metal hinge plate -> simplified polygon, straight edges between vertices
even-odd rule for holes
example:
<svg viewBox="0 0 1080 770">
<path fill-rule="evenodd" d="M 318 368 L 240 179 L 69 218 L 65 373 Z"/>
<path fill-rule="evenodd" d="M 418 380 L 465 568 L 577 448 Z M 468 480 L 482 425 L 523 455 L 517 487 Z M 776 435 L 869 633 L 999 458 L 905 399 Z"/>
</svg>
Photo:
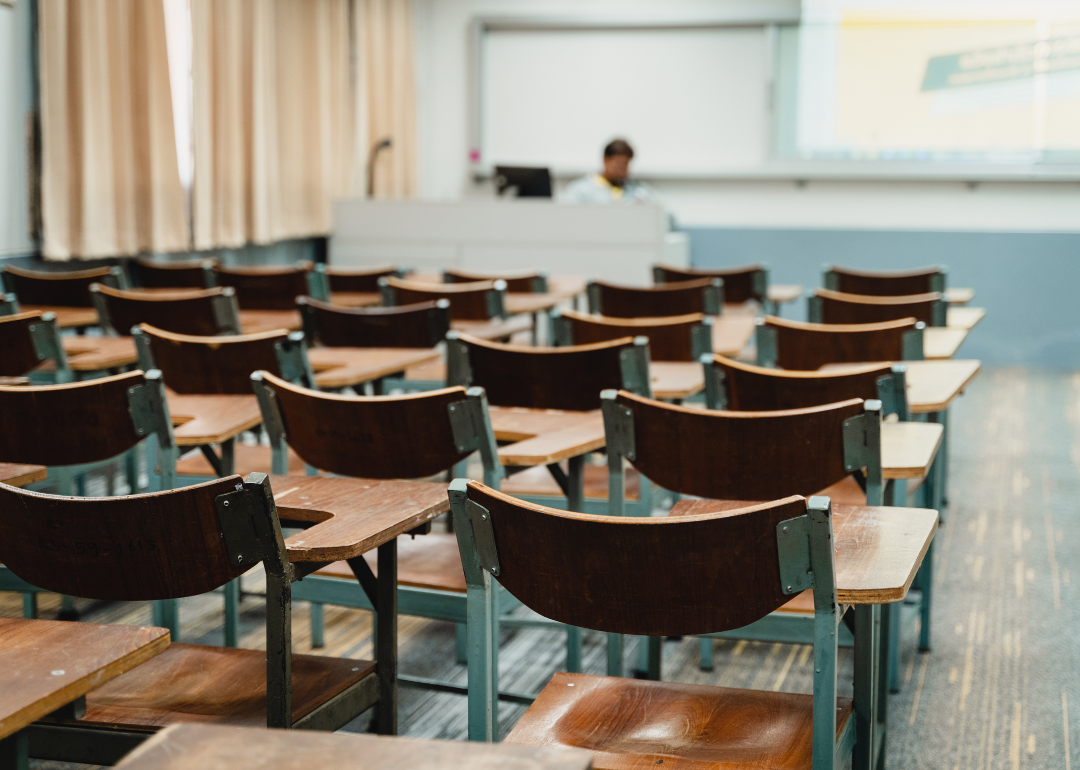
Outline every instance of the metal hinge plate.
<svg viewBox="0 0 1080 770">
<path fill-rule="evenodd" d="M 777 543 L 782 591 L 788 595 L 796 594 L 813 587 L 814 579 L 810 558 L 809 527 L 809 517 L 805 515 L 780 522 L 776 528 Z"/>
<path fill-rule="evenodd" d="M 260 524 L 265 518 L 255 515 L 259 512 L 260 502 L 255 494 L 244 489 L 242 484 L 237 484 L 236 491 L 220 495 L 214 500 L 224 541 L 232 564 L 242 566 L 252 566 L 262 561 L 266 557 L 264 545 L 272 533 L 259 533 Z"/>
<path fill-rule="evenodd" d="M 470 499 L 466 499 L 466 507 L 472 527 L 474 540 L 481 567 L 497 578 L 500 573 L 500 565 L 493 532 L 490 513 L 487 509 Z"/>
<path fill-rule="evenodd" d="M 861 414 L 843 421 L 844 460 L 846 471 L 851 472 L 867 467 L 870 461 L 870 449 L 867 445 L 866 414 Z"/>
</svg>

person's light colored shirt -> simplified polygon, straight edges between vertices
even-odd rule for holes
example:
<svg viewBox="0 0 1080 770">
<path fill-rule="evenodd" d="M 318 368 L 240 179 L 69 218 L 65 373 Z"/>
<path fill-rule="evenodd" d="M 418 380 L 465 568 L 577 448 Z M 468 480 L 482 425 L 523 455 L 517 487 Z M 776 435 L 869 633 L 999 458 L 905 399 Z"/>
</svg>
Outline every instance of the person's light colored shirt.
<svg viewBox="0 0 1080 770">
<path fill-rule="evenodd" d="M 613 186 L 602 174 L 595 174 L 577 179 L 569 184 L 561 197 L 567 202 L 580 203 L 641 202 L 654 201 L 653 191 L 641 183 L 629 180 L 621 187 Z"/>
</svg>

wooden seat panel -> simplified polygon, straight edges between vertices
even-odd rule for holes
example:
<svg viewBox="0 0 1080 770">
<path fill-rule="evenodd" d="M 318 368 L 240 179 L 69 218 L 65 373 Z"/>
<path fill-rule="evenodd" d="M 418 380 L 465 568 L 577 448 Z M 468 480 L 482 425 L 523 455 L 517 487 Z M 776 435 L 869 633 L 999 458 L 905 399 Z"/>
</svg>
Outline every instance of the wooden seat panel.
<svg viewBox="0 0 1080 770">
<path fill-rule="evenodd" d="M 518 497 L 529 495 L 561 497 L 565 494 L 545 466 L 535 466 L 514 474 L 501 482 L 500 489 L 508 494 Z M 608 499 L 608 467 L 586 463 L 584 467 L 584 498 L 589 499 Z M 634 469 L 629 467 L 625 471 L 625 500 L 636 501 L 640 500 L 641 475 Z"/>
<path fill-rule="evenodd" d="M 272 474 L 272 452 L 270 446 L 255 446 L 237 443 L 234 447 L 234 473 L 246 478 L 251 472 Z M 178 476 L 204 476 L 215 477 L 216 473 L 201 452 L 193 452 L 178 462 L 176 468 Z M 290 448 L 288 452 L 288 476 L 306 476 L 306 467 L 304 461 Z"/>
<path fill-rule="evenodd" d="M 778 770 L 811 770 L 813 695 L 730 689 L 707 686 L 581 675 L 558 672 L 506 738 L 503 743 L 529 746 L 580 748 L 592 751 L 595 769 L 642 770 L 672 763 L 682 770 L 731 770 L 747 768 L 768 768 Z M 841 733 L 852 713 L 852 700 L 840 697 L 837 702 L 837 736 Z"/>
<path fill-rule="evenodd" d="M 455 534 L 431 533 L 426 535 L 414 537 L 398 537 L 398 585 L 449 591 L 464 594 L 467 588 Z M 355 576 L 346 562 L 340 560 L 318 571 L 317 575 L 355 581 Z M 377 577 L 377 553 L 369 552 L 364 557 Z"/>
</svg>

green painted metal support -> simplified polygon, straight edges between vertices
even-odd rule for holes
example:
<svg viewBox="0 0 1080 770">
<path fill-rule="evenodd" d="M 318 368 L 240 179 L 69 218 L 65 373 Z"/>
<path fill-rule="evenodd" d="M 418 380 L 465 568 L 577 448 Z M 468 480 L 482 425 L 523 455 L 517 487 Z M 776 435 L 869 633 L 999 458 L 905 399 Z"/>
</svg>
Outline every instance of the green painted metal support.
<svg viewBox="0 0 1080 770">
<path fill-rule="evenodd" d="M 223 587 L 225 608 L 224 619 L 224 642 L 226 647 L 234 648 L 238 647 L 239 623 L 240 577 L 229 582 Z"/>
<path fill-rule="evenodd" d="M 312 647 L 316 649 L 322 648 L 325 644 L 324 629 L 325 625 L 324 614 L 324 604 L 313 601 L 310 605 L 311 629 L 311 639 Z"/>
</svg>

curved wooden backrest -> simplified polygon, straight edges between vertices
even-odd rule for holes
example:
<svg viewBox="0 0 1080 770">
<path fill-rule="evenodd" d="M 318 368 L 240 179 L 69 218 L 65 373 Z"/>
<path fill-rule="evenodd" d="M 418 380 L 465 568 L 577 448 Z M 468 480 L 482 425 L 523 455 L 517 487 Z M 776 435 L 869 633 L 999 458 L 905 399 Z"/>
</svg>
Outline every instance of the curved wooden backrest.
<svg viewBox="0 0 1080 770">
<path fill-rule="evenodd" d="M 915 330 L 917 321 L 913 318 L 873 324 L 831 325 L 790 321 L 767 315 L 763 320 L 766 327 L 776 332 L 776 366 L 789 370 L 814 370 L 831 363 L 856 363 L 904 360 L 904 335 Z"/>
<path fill-rule="evenodd" d="M 216 304 L 230 301 L 224 297 L 229 297 L 235 309 L 235 290 L 230 287 L 206 289 L 179 289 L 174 293 L 147 293 L 136 290 L 128 291 L 119 290 L 93 283 L 90 290 L 92 296 L 96 294 L 99 298 L 99 317 L 103 324 L 120 335 L 127 336 L 132 328 L 142 323 L 171 332 L 190 335 L 213 336 L 229 332 L 221 327 Z"/>
<path fill-rule="evenodd" d="M 114 457 L 131 448 L 145 437 L 137 433 L 132 419 L 128 389 L 146 383 L 142 370 L 70 384 L 29 387 L 0 387 L 0 462 L 14 462 L 56 466 L 90 463 Z"/>
<path fill-rule="evenodd" d="M 346 268 L 325 266 L 322 270 L 328 278 L 331 291 L 373 293 L 379 293 L 378 278 L 397 276 L 399 271 L 397 267 L 392 265 L 382 265 L 365 268 Z"/>
<path fill-rule="evenodd" d="M 825 289 L 817 289 L 814 296 L 821 305 L 821 313 L 820 322 L 827 324 L 854 324 L 875 323 L 902 319 L 912 317 L 928 325 L 935 325 L 935 308 L 942 299 L 942 295 L 936 292 L 914 295 L 878 297 L 842 293 Z"/>
<path fill-rule="evenodd" d="M 714 514 L 669 518 L 610 517 L 561 511 L 521 501 L 493 490 L 477 482 L 468 483 L 468 498 L 489 511 L 499 565 L 498 582 L 521 602 L 547 618 L 579 627 L 614 633 L 657 636 L 708 633 L 739 628 L 760 619 L 790 600 L 782 588 L 776 529 L 780 522 L 806 515 L 805 498 L 794 496 L 760 505 Z"/>
<path fill-rule="evenodd" d="M 862 398 L 805 409 L 758 412 L 701 410 L 671 405 L 619 391 L 616 401 L 633 414 L 635 454 L 632 465 L 661 487 L 676 492 L 715 499 L 766 500 L 797 494 L 811 495 L 845 478 L 850 472 L 845 468 L 843 422 L 864 412 Z"/>
<path fill-rule="evenodd" d="M 656 318 L 615 318 L 580 313 L 570 310 L 561 310 L 560 315 L 569 325 L 572 344 L 590 344 L 628 337 L 644 336 L 649 339 L 650 358 L 655 361 L 692 361 L 696 359 L 693 341 L 694 330 L 704 324 L 707 317 L 702 313 Z"/>
<path fill-rule="evenodd" d="M 712 365 L 722 373 L 726 383 L 727 409 L 742 411 L 790 410 L 824 405 L 852 399 L 879 399 L 877 383 L 879 378 L 893 375 L 891 365 L 870 364 L 853 371 L 833 373 L 786 371 L 745 364 L 716 354 Z"/>
<path fill-rule="evenodd" d="M 630 318 L 675 316 L 696 313 L 709 313 L 712 309 L 707 298 L 707 291 L 714 290 L 713 283 L 718 279 L 703 278 L 645 288 L 621 286 L 599 281 L 589 282 L 590 311 L 611 317 Z"/>
<path fill-rule="evenodd" d="M 43 271 L 29 270 L 7 265 L 4 268 L 4 281 L 17 296 L 20 303 L 24 305 L 34 305 L 87 308 L 91 306 L 89 287 L 93 282 L 110 283 L 114 281 L 112 268 L 107 267 L 76 271 Z"/>
<path fill-rule="evenodd" d="M 725 303 L 743 303 L 750 300 L 762 300 L 767 286 L 767 277 L 764 266 L 759 264 L 741 266 L 731 268 L 706 270 L 686 268 L 678 268 L 660 264 L 654 266 L 654 279 L 658 284 L 671 283 L 708 278 L 719 278 L 723 280 Z"/>
<path fill-rule="evenodd" d="M 458 387 L 394 396 L 349 396 L 315 391 L 293 385 L 269 373 L 260 372 L 261 382 L 271 389 L 283 422 L 287 442 L 307 464 L 335 474 L 368 478 L 421 478 L 445 471 L 472 453 L 472 448 L 458 452 L 451 423 L 450 405 L 465 404 L 466 389 Z"/>
<path fill-rule="evenodd" d="M 489 296 L 504 285 L 499 281 L 485 281 L 456 284 L 438 284 L 387 277 L 380 280 L 380 285 L 385 286 L 392 290 L 394 298 L 394 305 L 409 305 L 446 298 L 450 303 L 450 315 L 453 320 L 487 320 L 498 315 L 498 304 Z"/>
<path fill-rule="evenodd" d="M 165 331 L 146 324 L 140 324 L 139 328 L 149 341 L 155 366 L 162 371 L 164 381 L 167 387 L 180 394 L 252 394 L 250 376 L 255 371 L 264 370 L 281 374 L 275 345 L 288 342 L 288 331 L 270 331 L 256 334 L 225 336 L 201 336 L 183 335 Z"/>
<path fill-rule="evenodd" d="M 468 381 L 455 383 L 481 386 L 485 389 L 489 403 L 493 405 L 577 411 L 586 411 L 599 409 L 601 390 L 626 387 L 623 372 L 623 356 L 635 347 L 634 338 L 625 337 L 608 342 L 564 347 L 531 347 L 490 342 L 462 334 L 450 333 L 448 346 L 460 345 L 464 347 L 469 369 Z M 455 377 L 455 364 L 450 361 L 450 377 Z M 457 354 L 448 348 L 448 358 Z"/>
<path fill-rule="evenodd" d="M 0 376 L 16 377 L 25 375 L 41 363 L 32 338 L 30 327 L 36 322 L 42 322 L 41 313 L 30 312 L 4 316 L 0 316 Z"/>
<path fill-rule="evenodd" d="M 313 266 L 311 262 L 303 261 L 291 266 L 232 267 L 228 268 L 216 267 L 214 271 L 215 279 L 218 286 L 231 286 L 236 289 L 238 305 L 242 309 L 291 310 L 295 308 L 296 297 L 308 294 L 307 273 L 311 271 Z"/>
<path fill-rule="evenodd" d="M 218 263 L 214 259 L 202 259 L 175 261 L 169 261 L 138 258 L 131 264 L 138 286 L 144 288 L 192 288 L 199 289 L 206 288 L 208 268 L 213 268 Z"/>
<path fill-rule="evenodd" d="M 202 594 L 219 587 L 248 570 L 253 564 L 235 565 L 229 556 L 215 504 L 217 496 L 234 491 L 242 479 L 236 475 L 177 490 L 139 495 L 103 498 L 62 497 L 26 491 L 0 484 L 0 560 L 18 576 L 41 589 L 98 600 L 159 600 Z"/>
<path fill-rule="evenodd" d="M 426 348 L 434 346 L 443 340 L 450 327 L 449 301 L 441 300 L 389 307 L 350 308 L 329 304 L 307 296 L 298 298 L 297 303 L 305 322 L 305 332 L 309 340 L 317 340 L 328 347 L 383 347 Z"/>
<path fill-rule="evenodd" d="M 546 287 L 546 277 L 543 272 L 532 270 L 515 271 L 502 273 L 484 273 L 464 270 L 457 268 L 443 268 L 443 280 L 448 283 L 464 283 L 501 280 L 505 281 L 508 292 L 529 293 L 545 290 L 537 287 Z"/>
<path fill-rule="evenodd" d="M 903 271 L 869 271 L 831 266 L 827 274 L 829 283 L 826 287 L 844 293 L 873 296 L 899 296 L 920 294 L 944 290 L 944 270 L 938 266 L 932 266 Z"/>
</svg>

